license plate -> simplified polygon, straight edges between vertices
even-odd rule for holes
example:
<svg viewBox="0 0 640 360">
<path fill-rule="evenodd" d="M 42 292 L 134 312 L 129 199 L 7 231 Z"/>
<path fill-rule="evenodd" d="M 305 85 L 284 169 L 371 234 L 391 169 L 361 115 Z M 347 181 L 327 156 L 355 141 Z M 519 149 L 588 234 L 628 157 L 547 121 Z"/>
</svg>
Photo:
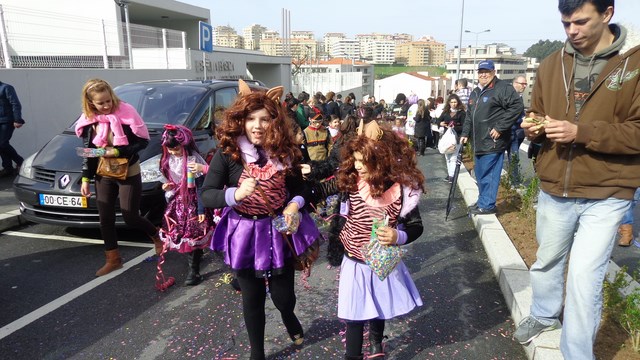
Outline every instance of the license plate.
<svg viewBox="0 0 640 360">
<path fill-rule="evenodd" d="M 45 206 L 70 207 L 87 208 L 87 201 L 86 197 L 80 196 L 67 196 L 55 195 L 39 194 L 39 199 L 40 205 Z"/>
</svg>

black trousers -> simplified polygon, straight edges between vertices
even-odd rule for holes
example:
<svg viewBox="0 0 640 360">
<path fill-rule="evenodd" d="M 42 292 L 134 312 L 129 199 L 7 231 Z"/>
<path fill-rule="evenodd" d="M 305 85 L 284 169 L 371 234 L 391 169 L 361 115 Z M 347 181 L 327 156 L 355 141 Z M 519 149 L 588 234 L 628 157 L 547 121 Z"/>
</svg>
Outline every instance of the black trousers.
<svg viewBox="0 0 640 360">
<path fill-rule="evenodd" d="M 141 174 L 129 177 L 124 180 L 119 180 L 100 176 L 96 176 L 96 182 L 95 182 L 97 206 L 99 214 L 100 227 L 102 237 L 105 243 L 105 250 L 113 250 L 118 248 L 115 222 L 116 202 L 119 196 L 120 203 L 120 207 L 124 221 L 133 228 L 141 230 L 151 237 L 157 233 L 155 226 L 147 219 L 140 215 L 140 206 L 142 187 Z"/>
<path fill-rule="evenodd" d="M 265 359 L 264 345 L 265 319 L 266 286 L 264 278 L 257 278 L 252 274 L 238 273 L 237 278 L 241 289 L 243 305 L 243 314 L 251 348 L 250 360 L 261 360 Z M 296 335 L 303 336 L 303 330 L 299 321 L 294 312 L 296 302 L 296 298 L 294 290 L 294 282 L 295 272 L 292 266 L 288 266 L 285 273 L 267 278 L 271 298 L 276 308 L 280 311 L 282 320 L 291 339 Z"/>
</svg>

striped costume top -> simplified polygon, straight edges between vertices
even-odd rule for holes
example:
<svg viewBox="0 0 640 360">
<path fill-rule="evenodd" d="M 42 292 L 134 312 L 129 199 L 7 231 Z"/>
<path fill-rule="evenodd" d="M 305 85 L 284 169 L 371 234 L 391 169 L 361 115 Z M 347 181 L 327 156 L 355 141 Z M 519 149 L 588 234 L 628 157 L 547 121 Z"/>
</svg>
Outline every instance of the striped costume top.
<svg viewBox="0 0 640 360">
<path fill-rule="evenodd" d="M 389 219 L 388 227 L 396 228 L 402 204 L 402 194 L 400 185 L 396 183 L 384 193 L 382 197 L 377 199 L 372 198 L 369 193 L 369 187 L 366 182 L 360 181 L 358 185 L 359 189 L 358 192 L 349 193 L 349 213 L 345 224 L 340 233 L 339 238 L 345 249 L 345 253 L 348 257 L 364 261 L 360 248 L 369 242 L 373 223 L 373 218 L 381 218 L 386 214 Z"/>
<path fill-rule="evenodd" d="M 250 177 L 256 178 L 260 186 L 265 192 L 271 208 L 275 211 L 283 207 L 287 196 L 287 190 L 285 184 L 285 176 L 283 171 L 278 171 L 272 162 L 268 162 L 264 167 L 260 167 L 254 163 L 248 164 L 250 174 L 244 169 L 238 182 L 238 186 L 246 179 Z M 239 212 L 250 215 L 260 215 L 269 214 L 269 211 L 260 192 L 257 190 L 246 198 L 238 205 L 234 207 Z"/>
</svg>

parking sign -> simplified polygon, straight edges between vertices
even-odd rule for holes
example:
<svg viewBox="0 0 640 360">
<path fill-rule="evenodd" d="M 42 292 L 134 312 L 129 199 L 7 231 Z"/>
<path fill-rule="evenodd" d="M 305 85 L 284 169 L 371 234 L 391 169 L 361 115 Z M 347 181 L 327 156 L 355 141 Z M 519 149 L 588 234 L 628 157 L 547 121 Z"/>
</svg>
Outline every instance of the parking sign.
<svg viewBox="0 0 640 360">
<path fill-rule="evenodd" d="M 212 52 L 213 50 L 212 27 L 211 25 L 201 21 L 199 23 L 199 42 L 201 51 Z"/>
</svg>

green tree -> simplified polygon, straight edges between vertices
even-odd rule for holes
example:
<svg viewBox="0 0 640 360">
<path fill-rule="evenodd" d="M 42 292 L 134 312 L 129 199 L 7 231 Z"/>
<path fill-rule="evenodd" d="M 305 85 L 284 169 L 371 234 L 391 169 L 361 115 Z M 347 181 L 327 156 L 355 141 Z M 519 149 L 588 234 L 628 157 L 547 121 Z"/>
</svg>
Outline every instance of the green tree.
<svg viewBox="0 0 640 360">
<path fill-rule="evenodd" d="M 541 61 L 556 50 L 561 49 L 564 44 L 563 42 L 558 40 L 552 41 L 548 40 L 539 40 L 538 43 L 534 44 L 525 51 L 523 55 L 526 57 L 536 58 Z"/>
</svg>

